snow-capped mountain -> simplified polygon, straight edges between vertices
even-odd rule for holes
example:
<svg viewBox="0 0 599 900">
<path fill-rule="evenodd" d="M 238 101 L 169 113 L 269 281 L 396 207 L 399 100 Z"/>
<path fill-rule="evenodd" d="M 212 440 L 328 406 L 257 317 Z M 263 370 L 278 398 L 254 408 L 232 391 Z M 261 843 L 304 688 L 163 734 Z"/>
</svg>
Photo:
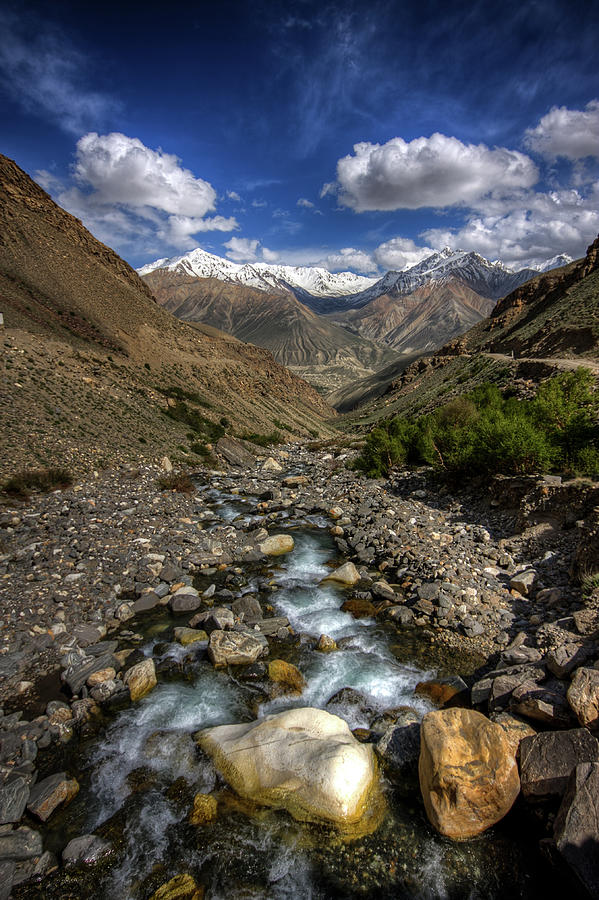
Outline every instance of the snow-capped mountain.
<svg viewBox="0 0 599 900">
<path fill-rule="evenodd" d="M 573 262 L 573 258 L 566 254 L 561 254 L 554 257 L 540 265 L 534 266 L 537 271 L 541 273 L 545 273 L 553 269 L 561 267 Z"/>
<path fill-rule="evenodd" d="M 140 275 L 144 276 L 159 269 L 202 278 L 215 278 L 222 281 L 236 283 L 268 291 L 276 290 L 289 290 L 314 297 L 332 298 L 341 297 L 359 292 L 374 284 L 378 279 L 355 275 L 350 272 L 332 273 L 322 267 L 298 267 L 258 262 L 254 263 L 238 264 L 205 251 L 199 247 L 186 254 L 168 259 L 160 259 L 137 270 Z"/>
</svg>

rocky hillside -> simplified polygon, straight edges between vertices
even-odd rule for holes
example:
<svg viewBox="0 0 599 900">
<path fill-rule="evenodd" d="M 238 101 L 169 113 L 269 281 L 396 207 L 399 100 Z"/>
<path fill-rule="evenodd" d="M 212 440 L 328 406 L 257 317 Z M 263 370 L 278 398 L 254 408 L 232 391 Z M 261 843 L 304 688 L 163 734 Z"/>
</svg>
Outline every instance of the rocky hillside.
<svg viewBox="0 0 599 900">
<path fill-rule="evenodd" d="M 324 421 L 333 413 L 315 390 L 277 363 L 270 353 L 209 330 L 194 328 L 181 322 L 156 303 L 149 288 L 129 266 L 60 207 L 12 161 L 0 155 L 0 311 L 4 315 L 0 408 L 3 420 L 3 443 L 0 472 L 3 476 L 27 465 L 68 465 L 80 470 L 126 458 L 150 457 L 166 452 L 194 461 L 187 451 L 198 437 L 185 418 L 217 425 L 223 418 L 235 432 L 272 433 L 275 419 L 297 436 L 331 431 Z M 172 419 L 175 406 L 179 421 Z"/>
<path fill-rule="evenodd" d="M 246 341 L 269 350 L 280 363 L 291 368 L 327 392 L 336 387 L 368 376 L 397 360 L 399 355 L 396 351 L 353 333 L 317 314 L 300 302 L 291 291 L 273 288 L 267 291 L 213 277 L 205 278 L 177 270 L 161 268 L 142 276 L 159 303 L 183 321 L 207 323 Z M 444 335 L 460 333 L 453 331 Z"/>
</svg>

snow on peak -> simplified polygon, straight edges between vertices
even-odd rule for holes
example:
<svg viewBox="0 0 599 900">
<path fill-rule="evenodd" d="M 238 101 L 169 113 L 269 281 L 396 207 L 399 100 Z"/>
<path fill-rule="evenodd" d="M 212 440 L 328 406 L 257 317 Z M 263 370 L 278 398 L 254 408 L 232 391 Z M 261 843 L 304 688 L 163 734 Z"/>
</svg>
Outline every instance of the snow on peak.
<svg viewBox="0 0 599 900">
<path fill-rule="evenodd" d="M 298 290 L 314 296 L 329 297 L 337 297 L 358 292 L 375 283 L 378 279 L 356 275 L 350 272 L 332 273 L 322 267 L 298 267 L 258 262 L 239 264 L 207 252 L 197 247 L 189 253 L 169 259 L 160 259 L 137 270 L 142 276 L 159 269 L 176 272 L 202 278 L 215 278 L 265 290 Z"/>
</svg>

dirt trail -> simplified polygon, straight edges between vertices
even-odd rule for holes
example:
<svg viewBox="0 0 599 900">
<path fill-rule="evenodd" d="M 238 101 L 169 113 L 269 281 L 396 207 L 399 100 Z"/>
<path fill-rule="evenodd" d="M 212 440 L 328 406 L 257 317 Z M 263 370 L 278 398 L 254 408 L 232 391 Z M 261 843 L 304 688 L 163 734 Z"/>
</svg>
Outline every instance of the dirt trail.
<svg viewBox="0 0 599 900">
<path fill-rule="evenodd" d="M 514 361 L 521 363 L 543 363 L 565 371 L 570 371 L 575 370 L 580 367 L 588 368 L 593 374 L 599 376 L 599 360 L 595 359 L 581 358 L 555 358 L 515 357 L 505 354 L 485 352 L 484 355 L 497 360 Z"/>
</svg>

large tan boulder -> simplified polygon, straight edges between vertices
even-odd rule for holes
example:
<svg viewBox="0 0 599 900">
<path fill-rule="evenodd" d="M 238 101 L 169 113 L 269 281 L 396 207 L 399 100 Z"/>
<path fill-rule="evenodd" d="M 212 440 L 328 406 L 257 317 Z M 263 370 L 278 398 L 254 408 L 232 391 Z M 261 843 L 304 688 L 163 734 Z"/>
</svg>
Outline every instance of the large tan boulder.
<svg viewBox="0 0 599 900">
<path fill-rule="evenodd" d="M 268 556 L 279 556 L 291 552 L 294 548 L 294 538 L 290 535 L 272 535 L 259 544 L 259 548 L 262 553 Z"/>
<path fill-rule="evenodd" d="M 152 659 L 147 659 L 135 665 L 125 673 L 123 680 L 125 684 L 129 689 L 130 697 L 132 701 L 139 700 L 148 694 L 157 685 L 157 681 L 154 662 Z"/>
<path fill-rule="evenodd" d="M 203 730 L 195 735 L 200 747 L 212 757 L 219 772 L 239 795 L 258 804 L 285 809 L 298 820 L 332 823 L 343 829 L 358 823 L 368 810 L 378 787 L 377 769 L 372 746 L 359 744 L 343 720 L 323 710 L 314 708 L 299 708 L 268 716 L 253 723 L 219 726 Z"/>
<path fill-rule="evenodd" d="M 421 747 L 419 763 L 420 786 L 428 818 L 437 831 L 453 840 L 463 840 L 479 834 L 503 818 L 511 808 L 520 790 L 520 784 L 517 766 L 508 737 L 501 726 L 492 722 L 479 712 L 460 708 L 432 711 L 424 717 L 421 727 Z"/>
<path fill-rule="evenodd" d="M 360 581 L 360 574 L 355 565 L 351 562 L 347 562 L 336 569 L 328 575 L 323 578 L 321 583 L 334 582 L 346 586 L 352 586 Z"/>
</svg>

